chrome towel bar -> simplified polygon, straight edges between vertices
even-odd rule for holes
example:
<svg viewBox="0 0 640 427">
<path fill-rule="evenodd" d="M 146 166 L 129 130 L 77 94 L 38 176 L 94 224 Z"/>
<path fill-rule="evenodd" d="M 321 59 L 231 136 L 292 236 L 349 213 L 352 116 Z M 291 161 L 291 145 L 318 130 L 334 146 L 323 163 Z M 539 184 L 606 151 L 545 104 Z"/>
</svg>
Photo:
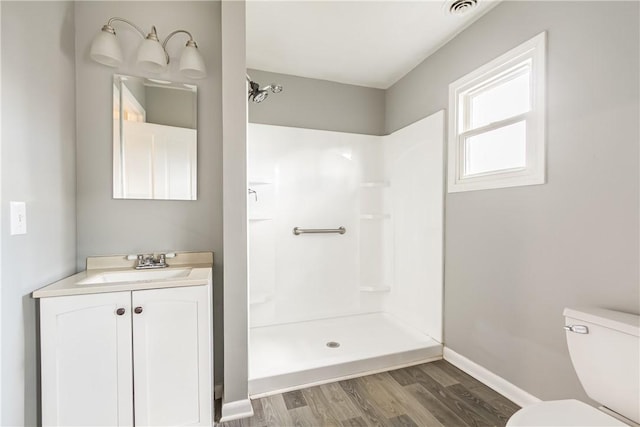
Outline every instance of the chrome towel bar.
<svg viewBox="0 0 640 427">
<path fill-rule="evenodd" d="M 336 229 L 305 229 L 298 227 L 293 227 L 293 235 L 308 234 L 324 234 L 329 233 L 346 234 L 346 228 L 342 226 Z"/>
</svg>

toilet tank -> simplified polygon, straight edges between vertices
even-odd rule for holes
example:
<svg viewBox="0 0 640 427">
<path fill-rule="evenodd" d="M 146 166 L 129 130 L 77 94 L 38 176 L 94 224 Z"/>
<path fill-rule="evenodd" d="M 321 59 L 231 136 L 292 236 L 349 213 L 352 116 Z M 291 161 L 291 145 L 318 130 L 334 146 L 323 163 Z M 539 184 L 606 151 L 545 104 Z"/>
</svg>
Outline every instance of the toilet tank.
<svg viewBox="0 0 640 427">
<path fill-rule="evenodd" d="M 567 344 L 574 368 L 587 395 L 607 408 L 635 422 L 640 424 L 640 316 L 636 315 L 598 308 L 578 309 L 565 308 L 564 313 Z M 580 326 L 586 326 L 586 330 Z"/>
</svg>

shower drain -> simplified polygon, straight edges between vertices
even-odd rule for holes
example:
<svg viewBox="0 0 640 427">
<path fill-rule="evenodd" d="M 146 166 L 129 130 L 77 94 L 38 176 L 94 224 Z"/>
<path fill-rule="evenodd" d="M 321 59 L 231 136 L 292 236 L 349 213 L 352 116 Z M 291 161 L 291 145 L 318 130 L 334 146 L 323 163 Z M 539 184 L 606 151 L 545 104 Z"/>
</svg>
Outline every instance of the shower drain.
<svg viewBox="0 0 640 427">
<path fill-rule="evenodd" d="M 333 341 L 331 341 L 326 343 L 326 346 L 330 348 L 336 348 L 340 347 L 340 343 Z"/>
</svg>

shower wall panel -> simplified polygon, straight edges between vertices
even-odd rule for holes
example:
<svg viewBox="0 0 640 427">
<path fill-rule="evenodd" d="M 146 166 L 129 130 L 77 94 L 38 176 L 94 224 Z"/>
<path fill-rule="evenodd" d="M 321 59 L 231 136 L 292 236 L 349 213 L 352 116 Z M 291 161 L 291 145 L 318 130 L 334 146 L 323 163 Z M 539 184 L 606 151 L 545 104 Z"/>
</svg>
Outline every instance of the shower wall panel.
<svg viewBox="0 0 640 427">
<path fill-rule="evenodd" d="M 444 111 L 440 111 L 393 133 L 384 139 L 385 176 L 390 185 L 391 243 L 393 247 L 393 283 L 385 307 L 388 312 L 407 324 L 416 328 L 442 343 L 443 252 L 444 170 L 443 152 L 444 142 Z"/>
<path fill-rule="evenodd" d="M 251 326 L 260 326 L 380 311 L 384 294 L 362 292 L 360 257 L 361 210 L 360 201 L 362 183 L 381 179 L 383 172 L 381 137 L 255 124 L 248 124 L 249 150 L 249 221 Z M 293 227 L 316 229 L 335 229 L 342 226 L 346 228 L 346 234 L 293 234 Z M 373 276 L 383 275 L 381 264 L 372 263 L 365 268 Z M 380 242 L 375 242 L 375 248 L 379 248 Z"/>
<path fill-rule="evenodd" d="M 444 168 L 444 112 L 442 111 L 384 137 L 257 124 L 249 124 L 249 255 L 250 317 L 252 327 L 383 311 L 389 313 L 405 324 L 442 343 L 443 232 Z M 346 234 L 293 234 L 294 227 L 317 229 L 347 228 Z"/>
</svg>

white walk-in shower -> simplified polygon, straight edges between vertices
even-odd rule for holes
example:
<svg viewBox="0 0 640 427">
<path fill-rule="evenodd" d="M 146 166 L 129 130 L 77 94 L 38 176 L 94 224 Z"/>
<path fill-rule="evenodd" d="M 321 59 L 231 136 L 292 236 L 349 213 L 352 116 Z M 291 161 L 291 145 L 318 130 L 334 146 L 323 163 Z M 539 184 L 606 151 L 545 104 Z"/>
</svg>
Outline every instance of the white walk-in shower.
<svg viewBox="0 0 640 427">
<path fill-rule="evenodd" d="M 255 124 L 248 125 L 250 339 L 249 344 L 249 392 L 254 396 L 429 360 L 442 355 L 443 166 L 443 112 L 439 112 L 387 136 L 374 136 Z M 293 234 L 296 227 L 304 230 L 325 232 Z"/>
</svg>

